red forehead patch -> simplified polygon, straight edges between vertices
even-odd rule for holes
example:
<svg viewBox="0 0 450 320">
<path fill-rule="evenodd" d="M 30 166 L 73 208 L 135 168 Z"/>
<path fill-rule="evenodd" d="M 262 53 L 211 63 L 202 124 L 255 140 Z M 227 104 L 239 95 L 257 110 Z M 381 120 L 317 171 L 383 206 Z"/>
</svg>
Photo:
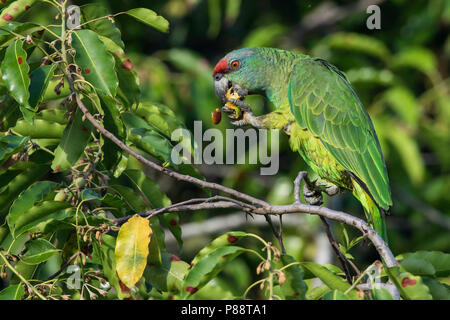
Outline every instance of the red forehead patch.
<svg viewBox="0 0 450 320">
<path fill-rule="evenodd" d="M 224 73 L 224 71 L 226 71 L 228 67 L 228 63 L 227 59 L 224 58 L 220 60 L 216 65 L 213 72 L 213 76 L 214 76 L 218 73 Z"/>
</svg>

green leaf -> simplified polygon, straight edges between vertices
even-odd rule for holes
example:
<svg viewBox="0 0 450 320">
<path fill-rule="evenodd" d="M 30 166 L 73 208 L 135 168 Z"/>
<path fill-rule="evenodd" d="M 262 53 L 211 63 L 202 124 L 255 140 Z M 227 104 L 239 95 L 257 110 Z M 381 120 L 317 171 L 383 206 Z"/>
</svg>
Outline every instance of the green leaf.
<svg viewBox="0 0 450 320">
<path fill-rule="evenodd" d="M 400 284 L 403 288 L 403 292 L 406 293 L 405 298 L 412 300 L 432 300 L 432 297 L 430 293 L 429 289 L 423 282 L 422 278 L 419 276 L 415 276 L 410 273 L 405 273 L 401 272 L 400 275 Z"/>
<path fill-rule="evenodd" d="M 21 105 L 20 107 L 19 105 L 19 110 L 20 110 L 22 114 L 24 119 L 29 123 L 32 124 L 34 119 L 35 114 L 33 110 L 31 110 L 28 108 Z"/>
<path fill-rule="evenodd" d="M 2 26 L 6 25 L 12 20 L 16 20 L 36 2 L 38 0 L 18 0 L 13 2 L 7 7 L 2 10 L 1 15 L 0 22 L 0 26 Z M 6 1 L 2 0 L 2 3 Z"/>
<path fill-rule="evenodd" d="M 110 185 L 109 186 L 109 190 L 118 193 L 125 201 L 128 205 L 134 212 L 138 212 L 143 211 L 149 208 L 149 207 L 138 193 L 136 193 L 134 189 L 124 186 L 118 183 L 114 183 Z"/>
<path fill-rule="evenodd" d="M 91 132 L 92 126 L 89 121 L 83 121 L 83 113 L 81 109 L 77 109 L 74 117 L 65 129 L 60 142 L 54 153 L 54 158 L 51 166 L 53 171 L 58 172 L 67 170 L 77 162 L 82 155 L 91 136 Z"/>
<path fill-rule="evenodd" d="M 67 217 L 64 214 L 69 207 L 72 205 L 66 202 L 56 201 L 48 200 L 50 201 L 44 201 L 37 203 L 31 208 L 23 214 L 16 218 L 14 222 L 9 223 L 11 231 L 15 237 L 31 229 L 41 223 L 48 220 L 55 218 L 62 219 Z"/>
<path fill-rule="evenodd" d="M 161 228 L 160 220 L 157 218 L 159 217 L 153 217 L 149 219 L 151 227 L 153 231 L 153 235 L 155 236 L 158 241 L 158 246 L 163 252 L 166 248 L 165 243 L 165 233 L 162 227 Z"/>
<path fill-rule="evenodd" d="M 133 104 L 138 104 L 140 96 L 139 78 L 137 74 L 133 69 L 133 65 L 127 56 L 124 50 L 113 41 L 110 39 L 105 37 L 99 36 L 99 38 L 105 45 L 108 51 L 114 56 L 115 62 L 115 69 L 119 80 L 118 97 L 123 101 L 125 106 L 128 111 Z"/>
<path fill-rule="evenodd" d="M 162 259 L 161 250 L 159 246 L 159 241 L 157 238 L 158 241 L 150 241 L 149 248 L 149 252 L 147 261 L 147 265 L 160 266 L 162 265 Z M 153 221 L 150 221 L 150 226 L 153 227 L 153 226 L 152 222 L 155 220 L 150 219 Z M 157 227 L 156 229 L 152 229 L 153 233 L 154 232 L 159 229 Z M 155 236 L 158 237 L 158 235 Z"/>
<path fill-rule="evenodd" d="M 44 196 L 48 194 L 56 188 L 57 183 L 50 181 L 38 181 L 30 186 L 30 187 L 20 194 L 18 198 L 14 201 L 10 208 L 7 220 L 10 230 L 14 233 L 14 226 L 19 218 L 23 215 L 35 205 L 35 203 L 43 200 Z"/>
<path fill-rule="evenodd" d="M 102 268 L 103 273 L 108 281 L 115 289 L 118 295 L 121 299 L 130 295 L 128 289 L 121 286 L 116 270 L 115 251 L 116 238 L 105 233 L 102 237 L 102 246 L 96 241 L 93 242 L 93 259 L 100 261 Z"/>
<path fill-rule="evenodd" d="M 12 179 L 8 183 L 5 187 L 0 190 L 0 218 L 6 211 L 7 213 L 10 205 L 23 190 L 27 189 L 30 185 L 43 176 L 47 173 L 49 169 L 49 165 L 40 165 L 34 164 L 33 166 L 24 170 L 18 174 Z"/>
<path fill-rule="evenodd" d="M 42 30 L 41 26 L 35 23 L 28 22 L 22 23 L 15 21 L 13 21 L 3 26 L 0 30 L 0 50 L 12 43 L 16 38 L 15 34 L 19 34 L 24 36 L 28 35 L 35 36 L 40 36 L 35 32 Z M 9 32 L 5 30 L 11 31 Z"/>
<path fill-rule="evenodd" d="M 166 136 L 170 138 L 174 130 L 181 128 L 185 128 L 185 125 L 175 117 L 172 113 L 167 110 L 168 108 L 160 104 L 143 101 L 136 110 L 136 114 L 144 120 L 148 124 L 153 128 L 164 134 Z M 190 141 L 188 141 L 187 148 L 190 149 Z"/>
<path fill-rule="evenodd" d="M 210 281 L 201 289 L 193 295 L 191 297 L 192 300 L 238 300 L 237 294 L 235 289 L 234 284 L 225 279 L 217 277 Z M 276 288 L 279 286 L 274 286 L 274 294 L 276 294 Z"/>
<path fill-rule="evenodd" d="M 330 272 L 335 275 L 344 275 L 344 272 L 338 267 L 334 265 L 330 264 L 323 264 L 325 265 L 321 265 L 325 268 Z M 312 279 L 318 277 L 308 269 L 304 268 L 304 279 L 307 280 Z"/>
<path fill-rule="evenodd" d="M 100 99 L 102 108 L 104 112 L 104 116 L 103 121 L 104 127 L 110 132 L 123 141 L 125 141 L 126 136 L 123 123 L 120 118 L 120 114 L 119 105 L 112 97 L 105 95 L 100 95 Z M 103 154 L 104 152 L 103 161 L 104 165 L 110 170 L 115 170 L 119 162 L 122 158 L 123 152 L 118 146 L 109 139 L 105 138 L 103 142 L 102 148 Z"/>
<path fill-rule="evenodd" d="M 432 265 L 435 271 L 435 277 L 446 277 L 450 275 L 450 254 L 442 252 L 436 251 L 418 251 L 411 253 L 405 253 L 397 256 L 397 260 L 408 259 L 416 259 L 421 260 L 427 262 Z M 415 273 L 405 267 L 405 268 L 408 272 Z M 401 264 L 403 267 L 403 260 L 402 260 Z"/>
<path fill-rule="evenodd" d="M 21 299 L 25 293 L 25 290 L 22 284 L 17 284 L 15 285 L 11 285 L 0 291 L 0 300 L 21 300 Z"/>
<path fill-rule="evenodd" d="M 201 249 L 193 259 L 191 262 L 191 265 L 195 265 L 206 256 L 211 253 L 215 250 L 219 248 L 234 245 L 238 242 L 244 237 L 248 235 L 246 232 L 238 231 L 230 231 L 216 238 L 212 241 L 206 246 Z"/>
<path fill-rule="evenodd" d="M 60 83 L 61 79 L 60 77 L 57 77 L 50 79 L 46 89 L 42 97 L 42 101 L 43 103 L 56 100 L 62 99 L 68 97 L 71 93 L 68 83 L 66 79 L 64 79 L 64 85 L 61 87 Z"/>
<path fill-rule="evenodd" d="M 115 64 L 114 59 L 108 51 L 102 41 L 98 37 L 96 33 L 90 30 L 77 30 L 72 33 L 72 47 L 76 50 L 75 61 L 82 71 L 82 74 L 88 82 L 89 82 L 100 92 L 110 95 L 115 96 L 118 85 L 118 81 L 114 66 Z"/>
<path fill-rule="evenodd" d="M 60 109 L 44 109 L 36 114 L 36 118 L 59 124 L 67 124 L 69 120 L 65 117 L 66 113 L 66 110 Z"/>
<path fill-rule="evenodd" d="M 287 29 L 285 25 L 274 23 L 275 24 L 264 25 L 260 27 L 253 29 L 246 37 L 243 41 L 242 47 L 273 47 L 277 45 L 281 37 L 286 33 Z"/>
<path fill-rule="evenodd" d="M 410 67 L 418 70 L 424 73 L 424 74 L 431 75 L 437 71 L 437 62 L 436 58 L 434 54 L 431 50 L 421 47 L 413 47 L 405 49 L 397 54 L 393 59 L 393 66 L 397 68 L 404 67 Z"/>
<path fill-rule="evenodd" d="M 165 213 L 161 215 L 158 216 L 160 219 L 173 235 L 177 241 L 178 245 L 180 249 L 183 247 L 182 230 L 179 223 L 179 217 L 178 213 L 172 212 L 174 213 Z"/>
<path fill-rule="evenodd" d="M 48 260 L 50 258 L 57 253 L 61 251 L 57 249 L 48 241 L 44 239 L 36 239 L 26 243 L 27 250 L 25 254 L 20 259 L 25 263 L 35 265 L 33 264 L 38 264 Z"/>
<path fill-rule="evenodd" d="M 389 86 L 395 83 L 396 79 L 392 71 L 385 69 L 379 69 L 368 66 L 363 66 L 363 67 L 351 69 L 346 70 L 345 74 L 352 85 L 359 84 L 370 85 L 374 85 Z"/>
<path fill-rule="evenodd" d="M 321 298 L 326 293 L 331 291 L 327 285 L 320 285 L 320 286 L 309 289 L 306 296 L 306 299 L 311 300 L 317 300 Z"/>
<path fill-rule="evenodd" d="M 28 136 L 33 139 L 59 139 L 62 137 L 64 130 L 66 126 L 62 124 L 47 120 L 35 118 L 32 124 L 25 120 L 21 120 L 17 121 L 15 126 L 12 129 L 17 133 L 23 136 Z"/>
<path fill-rule="evenodd" d="M 128 185 L 137 190 L 139 195 L 143 195 L 146 203 L 150 203 L 153 208 L 159 208 L 167 206 L 172 203 L 165 193 L 161 191 L 159 185 L 154 181 L 147 177 L 142 170 L 130 169 L 126 169 L 121 177 L 118 181 L 124 182 Z M 179 225 L 179 220 L 177 214 L 166 213 L 157 217 L 157 219 L 161 219 L 169 229 L 177 240 L 180 247 L 182 247 L 181 229 Z"/>
<path fill-rule="evenodd" d="M 133 104 L 139 104 L 139 101 L 141 93 L 139 85 L 139 78 L 135 70 L 132 69 L 133 65 L 129 59 L 121 60 L 118 56 L 114 56 L 116 63 L 116 71 L 118 76 L 119 82 L 119 87 L 118 94 L 124 102 L 129 110 Z"/>
<path fill-rule="evenodd" d="M 86 25 L 86 29 L 87 28 L 97 33 L 98 35 L 106 37 L 112 40 L 116 44 L 122 48 L 124 48 L 124 44 L 121 38 L 121 33 L 119 28 L 109 19 L 102 19 L 100 20 L 94 21 Z M 87 4 L 80 7 L 82 15 L 82 21 L 86 22 L 97 18 L 106 16 L 110 14 L 104 5 L 94 3 L 90 3 L 92 4 Z"/>
<path fill-rule="evenodd" d="M 128 139 L 138 148 L 154 156 L 164 162 L 171 160 L 171 154 L 172 146 L 168 139 L 163 136 L 155 131 L 143 120 L 130 113 L 123 113 L 121 116 L 126 126 L 128 134 Z"/>
<path fill-rule="evenodd" d="M 137 215 L 135 215 L 124 224 L 120 228 L 116 243 L 115 251 L 116 267 L 117 274 L 122 282 L 129 288 L 133 288 L 138 280 L 141 278 L 147 263 L 147 258 L 149 251 L 148 246 L 150 242 L 150 238 L 152 233 L 148 220 Z"/>
<path fill-rule="evenodd" d="M 125 13 L 133 17 L 137 20 L 147 25 L 151 26 L 160 31 L 165 33 L 169 33 L 169 22 L 163 17 L 158 15 L 153 11 L 149 9 L 145 8 L 136 8 L 126 11 Z"/>
<path fill-rule="evenodd" d="M 1 66 L 2 78 L 11 94 L 18 103 L 23 106 L 29 106 L 28 100 L 30 96 L 28 89 L 30 83 L 30 79 L 28 73 L 30 69 L 27 60 L 27 54 L 23 47 L 23 41 L 18 39 L 11 44 L 7 49 L 3 60 Z"/>
<path fill-rule="evenodd" d="M 300 266 L 297 264 L 289 267 L 283 270 L 285 274 L 286 280 L 281 286 L 282 291 L 288 300 L 292 299 L 299 300 L 297 299 L 305 300 L 306 296 L 307 286 L 303 278 L 303 272 Z M 291 255 L 282 254 L 281 259 L 282 265 L 285 266 L 297 262 Z"/>
<path fill-rule="evenodd" d="M 407 257 L 401 261 L 401 267 L 410 272 L 416 275 L 423 275 L 434 276 L 436 271 L 435 270 L 432 264 L 424 260 L 418 259 L 411 257 Z"/>
<path fill-rule="evenodd" d="M 410 273 L 406 272 L 400 272 L 399 267 L 394 267 L 392 268 L 385 268 L 386 271 L 389 277 L 398 289 L 402 297 L 403 298 L 409 300 L 431 300 L 432 298 L 429 288 L 424 284 L 422 278 L 419 276 L 415 276 Z"/>
<path fill-rule="evenodd" d="M 153 208 L 159 208 L 167 206 L 171 204 L 170 200 L 164 192 L 162 192 L 158 184 L 154 181 L 146 176 L 144 172 L 137 170 L 132 169 L 128 169 L 124 171 L 124 175 L 129 178 L 131 183 L 133 187 L 143 193 L 147 200 L 149 201 Z"/>
<path fill-rule="evenodd" d="M 120 156 L 120 160 L 115 167 L 113 173 L 114 177 L 118 178 L 119 177 L 120 177 L 122 173 L 126 170 L 128 163 L 128 156 L 124 153 L 123 152 Z"/>
<path fill-rule="evenodd" d="M 396 86 L 384 92 L 383 97 L 388 104 L 402 117 L 405 122 L 415 128 L 417 127 L 419 120 L 421 108 L 416 99 L 412 91 L 406 87 L 400 86 Z"/>
<path fill-rule="evenodd" d="M 248 250 L 244 248 L 235 246 L 227 246 L 218 248 L 207 255 L 191 268 L 185 279 L 183 288 L 182 297 L 184 299 L 196 292 L 212 279 L 216 277 L 219 272 L 224 268 L 225 264 L 231 261 L 242 253 Z"/>
<path fill-rule="evenodd" d="M 0 137 L 0 165 L 10 158 L 9 157 L 15 154 L 24 149 L 29 139 L 28 137 L 21 137 L 10 134 L 9 135 L 2 137 Z"/>
<path fill-rule="evenodd" d="M 444 283 L 441 283 L 435 280 L 428 277 L 422 277 L 424 284 L 428 287 L 431 294 L 433 298 L 433 300 L 450 300 L 450 286 Z"/>
<path fill-rule="evenodd" d="M 333 290 L 325 294 L 322 298 L 324 300 L 351 300 L 348 295 L 341 291 L 337 290 Z"/>
<path fill-rule="evenodd" d="M 394 300 L 391 294 L 388 290 L 384 288 L 379 288 L 381 289 L 372 289 L 371 292 L 374 300 Z"/>
<path fill-rule="evenodd" d="M 56 65 L 52 64 L 53 65 L 47 65 L 41 66 L 37 68 L 31 73 L 31 77 L 29 89 L 30 96 L 28 101 L 31 108 L 36 108 L 38 104 L 42 99 L 45 92 L 48 86 L 49 81 L 53 76 Z"/>
<path fill-rule="evenodd" d="M 145 270 L 144 275 L 147 281 L 153 286 L 157 289 L 164 292 L 168 292 L 181 291 L 183 287 L 183 282 L 189 268 L 189 264 L 183 261 L 179 260 L 179 258 L 173 255 L 166 252 L 163 252 L 161 256 L 161 266 L 148 265 Z"/>
<path fill-rule="evenodd" d="M 134 128 L 129 131 L 129 140 L 133 143 L 140 149 L 154 156 L 163 162 L 171 162 L 171 154 L 172 146 L 169 141 L 169 140 L 155 131 L 138 128 Z"/>
<path fill-rule="evenodd" d="M 350 284 L 340 277 L 329 271 L 329 270 L 322 266 L 312 262 L 303 262 L 301 265 L 312 273 L 331 289 L 340 291 L 345 292 L 350 288 Z M 359 299 L 356 289 L 354 289 L 347 293 L 351 299 Z"/>
<path fill-rule="evenodd" d="M 402 160 L 405 169 L 412 183 L 416 185 L 421 184 L 425 177 L 425 165 L 420 151 L 419 146 L 415 138 L 411 137 L 407 131 L 403 128 L 393 123 L 389 127 L 390 132 L 386 137 L 394 146 L 397 150 Z"/>
<path fill-rule="evenodd" d="M 341 32 L 339 33 L 335 33 L 330 36 L 326 37 L 323 42 L 332 48 L 340 49 L 342 50 L 360 52 L 369 55 L 374 56 L 386 62 L 390 57 L 390 51 L 383 42 L 373 37 L 361 34 L 355 33 L 349 33 Z"/>
<path fill-rule="evenodd" d="M 21 117 L 21 113 L 18 107 L 17 103 L 12 97 L 7 90 L 6 87 L 0 85 L 0 130 L 5 131 L 14 126 L 19 118 Z"/>
</svg>

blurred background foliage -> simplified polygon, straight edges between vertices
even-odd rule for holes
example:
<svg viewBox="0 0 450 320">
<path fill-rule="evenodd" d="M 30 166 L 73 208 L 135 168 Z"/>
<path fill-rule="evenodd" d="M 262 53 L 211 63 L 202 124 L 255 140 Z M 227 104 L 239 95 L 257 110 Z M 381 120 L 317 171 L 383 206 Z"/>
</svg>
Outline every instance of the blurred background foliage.
<svg viewBox="0 0 450 320">
<path fill-rule="evenodd" d="M 227 118 L 217 126 L 211 123 L 211 112 L 221 105 L 214 94 L 211 74 L 215 63 L 230 50 L 251 46 L 266 46 L 283 48 L 325 59 L 344 71 L 373 119 L 387 163 L 394 204 L 387 221 L 391 247 L 394 254 L 419 250 L 437 250 L 449 252 L 450 207 L 450 128 L 450 87 L 449 70 L 450 48 L 450 1 L 442 0 L 339 1 L 211 0 L 127 0 L 119 1 L 71 1 L 78 5 L 95 2 L 100 3 L 114 13 L 137 7 L 150 7 L 170 21 L 171 31 L 167 36 L 124 16 L 117 19 L 127 51 L 139 76 L 143 98 L 166 104 L 192 130 L 194 120 L 202 120 L 203 128 L 232 128 Z M 299 155 L 290 151 L 286 136 L 280 135 L 280 172 L 274 176 L 260 176 L 256 165 L 199 165 L 199 169 L 208 180 L 221 183 L 277 204 L 292 203 L 293 181 L 298 171 L 307 169 Z M 180 214 L 180 220 L 185 227 L 184 246 L 180 251 L 174 240 L 168 250 L 187 260 L 214 237 L 233 228 L 258 233 L 276 243 L 268 227 L 260 223 L 232 224 L 237 215 L 215 211 Z M 322 263 L 336 263 L 327 242 L 321 241 L 322 227 L 317 217 L 306 216 L 299 219 L 286 219 L 284 235 L 287 252 L 299 260 L 315 260 Z M 238 257 L 219 277 L 208 284 L 209 289 L 198 292 L 198 299 L 205 291 L 209 298 L 225 298 L 227 290 L 234 295 L 242 293 L 255 275 L 256 262 L 250 257 Z M 198 188 L 163 177 L 158 177 L 161 187 L 175 203 L 203 194 Z M 326 201 L 327 206 L 362 216 L 362 208 L 350 194 L 342 194 Z M 364 242 L 351 250 L 357 264 L 362 270 L 377 258 L 375 250 Z M 369 30 L 366 26 L 368 4 L 378 4 L 381 9 L 381 30 Z M 257 115 L 269 112 L 272 106 L 261 97 L 253 96 L 246 99 Z M 27 19 L 47 21 L 51 11 L 32 9 Z M 338 239 L 344 240 L 343 226 L 334 223 L 333 228 Z M 348 229 L 350 237 L 359 236 L 354 230 Z"/>
</svg>

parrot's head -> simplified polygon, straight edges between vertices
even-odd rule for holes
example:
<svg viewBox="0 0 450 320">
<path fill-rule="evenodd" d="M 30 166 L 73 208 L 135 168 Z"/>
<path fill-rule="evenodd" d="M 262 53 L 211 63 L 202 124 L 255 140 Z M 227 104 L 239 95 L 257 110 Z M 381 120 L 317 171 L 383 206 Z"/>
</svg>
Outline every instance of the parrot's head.
<svg viewBox="0 0 450 320">
<path fill-rule="evenodd" d="M 223 102 L 225 101 L 225 96 L 229 88 L 234 87 L 239 93 L 239 95 L 244 97 L 249 94 L 259 93 L 264 90 L 264 80 L 262 76 L 265 63 L 264 55 L 260 52 L 262 48 L 245 48 L 230 52 L 217 63 L 214 69 L 213 74 L 215 92 L 218 98 Z"/>
</svg>

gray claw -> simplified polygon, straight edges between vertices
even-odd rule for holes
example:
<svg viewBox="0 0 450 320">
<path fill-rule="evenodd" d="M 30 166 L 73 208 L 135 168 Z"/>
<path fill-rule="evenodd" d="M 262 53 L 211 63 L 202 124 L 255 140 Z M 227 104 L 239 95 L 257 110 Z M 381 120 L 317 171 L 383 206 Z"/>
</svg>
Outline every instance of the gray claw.
<svg viewBox="0 0 450 320">
<path fill-rule="evenodd" d="M 234 99 L 229 99 L 228 102 L 237 106 L 241 109 L 246 112 L 252 112 L 252 111 L 249 105 L 244 102 L 240 100 Z"/>
<path fill-rule="evenodd" d="M 224 106 L 220 109 L 224 112 L 227 113 L 232 113 L 235 111 L 232 109 L 227 108 L 229 107 Z"/>
<path fill-rule="evenodd" d="M 239 120 L 235 121 L 232 121 L 231 124 L 235 126 L 243 126 L 247 125 L 247 122 L 244 120 Z"/>
<path fill-rule="evenodd" d="M 325 193 L 329 196 L 333 196 L 339 193 L 340 189 L 338 186 L 332 186 L 330 187 L 329 187 L 325 189 Z"/>
<path fill-rule="evenodd" d="M 322 202 L 323 198 L 322 193 L 320 190 L 310 189 L 308 185 L 309 184 L 305 184 L 303 190 L 303 195 L 306 202 L 311 205 L 318 205 L 322 204 Z"/>
</svg>

